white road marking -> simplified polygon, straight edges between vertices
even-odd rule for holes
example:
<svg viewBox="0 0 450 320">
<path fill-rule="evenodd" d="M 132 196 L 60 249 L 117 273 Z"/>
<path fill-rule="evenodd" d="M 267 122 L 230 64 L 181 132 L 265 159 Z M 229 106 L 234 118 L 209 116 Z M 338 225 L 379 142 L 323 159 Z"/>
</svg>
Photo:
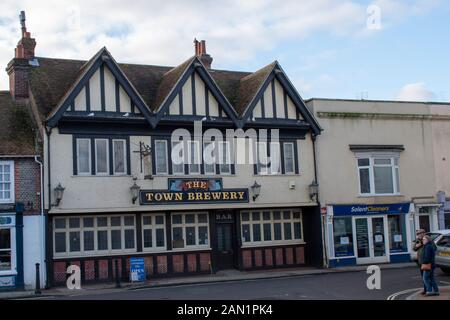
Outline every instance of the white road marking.
<svg viewBox="0 0 450 320">
<path fill-rule="evenodd" d="M 388 296 L 387 300 L 395 300 L 398 296 L 409 293 L 421 290 L 421 288 L 412 288 L 414 289 L 409 289 L 394 293 L 389 296 Z"/>
<path fill-rule="evenodd" d="M 442 283 L 450 285 L 450 282 L 440 280 L 439 282 Z"/>
</svg>

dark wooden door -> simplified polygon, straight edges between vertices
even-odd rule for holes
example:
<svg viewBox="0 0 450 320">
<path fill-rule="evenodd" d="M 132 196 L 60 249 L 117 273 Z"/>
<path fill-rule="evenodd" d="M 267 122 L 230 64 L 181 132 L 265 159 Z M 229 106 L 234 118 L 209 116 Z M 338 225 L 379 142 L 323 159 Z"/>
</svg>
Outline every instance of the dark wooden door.
<svg viewBox="0 0 450 320">
<path fill-rule="evenodd" d="M 234 268 L 234 261 L 233 240 L 233 236 L 232 238 L 233 232 L 232 223 L 216 223 L 217 241 L 217 266 L 218 270 Z"/>
</svg>

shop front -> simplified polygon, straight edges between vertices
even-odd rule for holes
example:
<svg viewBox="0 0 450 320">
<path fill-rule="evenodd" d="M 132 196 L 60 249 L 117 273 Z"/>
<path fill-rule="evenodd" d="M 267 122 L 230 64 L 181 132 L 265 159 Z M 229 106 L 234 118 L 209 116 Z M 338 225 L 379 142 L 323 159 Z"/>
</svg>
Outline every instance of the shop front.
<svg viewBox="0 0 450 320">
<path fill-rule="evenodd" d="M 410 228 L 410 217 L 411 207 L 410 203 L 398 203 L 394 204 L 360 205 L 361 204 L 350 205 L 336 205 L 327 207 L 327 225 L 328 263 L 330 267 L 334 267 L 359 264 L 373 264 L 384 263 L 405 262 L 410 260 L 409 252 L 411 239 Z"/>
</svg>

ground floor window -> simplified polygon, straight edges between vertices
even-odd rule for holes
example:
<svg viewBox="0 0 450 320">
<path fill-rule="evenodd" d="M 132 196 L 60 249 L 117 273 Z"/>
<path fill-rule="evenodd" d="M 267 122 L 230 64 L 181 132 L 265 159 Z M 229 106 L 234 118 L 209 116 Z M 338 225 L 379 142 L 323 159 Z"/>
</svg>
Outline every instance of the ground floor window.
<svg viewBox="0 0 450 320">
<path fill-rule="evenodd" d="M 165 214 L 146 214 L 142 216 L 142 237 L 143 249 L 144 251 L 161 250 L 166 250 L 166 240 L 165 227 L 166 229 L 165 220 Z"/>
<path fill-rule="evenodd" d="M 54 252 L 55 256 L 80 255 L 105 254 L 110 253 L 126 251 L 132 252 L 136 250 L 136 243 L 135 220 L 134 215 L 116 215 L 112 216 L 58 217 L 54 219 Z"/>
<path fill-rule="evenodd" d="M 11 229 L 9 228 L 1 228 L 0 231 L 0 271 L 8 271 L 12 269 L 12 244 Z"/>
<path fill-rule="evenodd" d="M 208 213 L 204 212 L 200 213 L 172 213 L 172 249 L 191 248 L 193 249 L 198 248 L 209 248 L 209 232 Z"/>
<path fill-rule="evenodd" d="M 354 256 L 353 241 L 352 217 L 341 217 L 339 218 L 335 218 L 333 222 L 334 240 L 335 257 L 350 256 Z"/>
<path fill-rule="evenodd" d="M 407 251 L 406 236 L 405 215 L 388 215 L 389 234 L 389 238 L 390 252 L 392 253 L 399 252 L 403 252 Z"/>
<path fill-rule="evenodd" d="M 450 229 L 450 211 L 445 211 L 444 213 L 445 229 Z"/>
<path fill-rule="evenodd" d="M 244 246 L 253 244 L 266 245 L 283 243 L 299 243 L 303 242 L 302 214 L 300 210 L 285 209 L 287 210 L 263 210 L 241 211 L 241 228 L 242 242 Z"/>
</svg>

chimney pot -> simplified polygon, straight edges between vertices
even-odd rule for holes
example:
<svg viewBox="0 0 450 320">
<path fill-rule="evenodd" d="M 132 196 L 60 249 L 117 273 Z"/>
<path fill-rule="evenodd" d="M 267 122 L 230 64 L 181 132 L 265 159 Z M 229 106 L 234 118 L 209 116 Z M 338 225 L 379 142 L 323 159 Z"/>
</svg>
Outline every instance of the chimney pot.
<svg viewBox="0 0 450 320">
<path fill-rule="evenodd" d="M 206 53 L 206 41 L 204 40 L 199 41 L 195 39 L 194 41 L 195 45 L 195 51 L 196 55 L 208 70 L 209 69 L 211 68 L 211 64 L 213 60 L 213 59 L 210 55 Z"/>
</svg>

